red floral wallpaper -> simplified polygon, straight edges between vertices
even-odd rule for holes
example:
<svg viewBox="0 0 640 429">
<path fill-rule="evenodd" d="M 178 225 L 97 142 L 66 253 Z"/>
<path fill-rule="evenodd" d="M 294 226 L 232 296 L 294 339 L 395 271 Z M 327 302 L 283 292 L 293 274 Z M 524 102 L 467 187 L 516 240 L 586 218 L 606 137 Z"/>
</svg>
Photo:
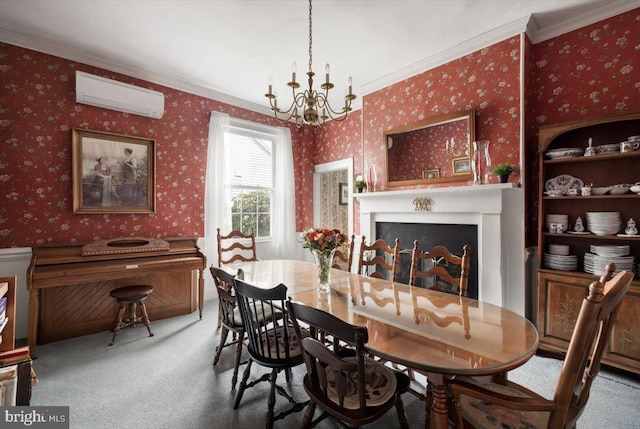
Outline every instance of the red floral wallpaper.
<svg viewBox="0 0 640 429">
<path fill-rule="evenodd" d="M 377 190 L 385 190 L 386 174 L 384 167 L 385 144 L 382 137 L 384 131 L 430 118 L 473 108 L 476 112 L 476 140 L 490 140 L 490 152 L 493 163 L 510 162 L 517 165 L 520 160 L 519 134 L 520 106 L 520 37 L 516 36 L 390 86 L 364 97 L 364 161 L 378 179 Z M 520 181 L 519 171 L 512 180 Z M 456 186 L 454 182 L 443 186 Z M 467 185 L 466 180 L 458 185 Z"/>
<path fill-rule="evenodd" d="M 0 177 L 2 204 L 0 208 L 0 247 L 31 246 L 38 243 L 96 240 L 122 236 L 204 236 L 203 201 L 208 135 L 209 112 L 213 110 L 225 112 L 235 117 L 273 125 L 281 125 L 275 119 L 205 98 L 15 46 L 0 43 L 0 80 L 2 87 L 0 98 L 0 131 L 2 138 Z M 157 213 L 149 215 L 76 215 L 72 214 L 71 131 L 75 127 L 156 139 Z M 160 91 L 165 94 L 165 114 L 158 120 L 75 103 L 75 69 Z M 303 168 L 306 172 L 313 159 L 313 147 L 307 134 L 291 126 L 296 170 Z M 296 198 L 298 230 L 307 225 L 312 212 L 312 205 L 304 196 Z M 305 188 L 298 188 L 299 194 L 308 194 Z"/>
</svg>

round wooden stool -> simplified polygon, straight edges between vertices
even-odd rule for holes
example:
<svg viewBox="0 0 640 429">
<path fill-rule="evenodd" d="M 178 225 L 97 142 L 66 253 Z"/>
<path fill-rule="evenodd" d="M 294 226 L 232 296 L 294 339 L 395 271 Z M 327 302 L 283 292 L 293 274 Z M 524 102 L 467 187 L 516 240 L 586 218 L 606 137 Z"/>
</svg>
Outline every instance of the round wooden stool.
<svg viewBox="0 0 640 429">
<path fill-rule="evenodd" d="M 110 296 L 116 299 L 119 307 L 117 320 L 113 329 L 113 336 L 109 346 L 114 344 L 116 336 L 120 329 L 128 326 L 133 327 L 139 322 L 143 321 L 148 330 L 150 336 L 154 335 L 150 329 L 150 322 L 144 301 L 153 290 L 153 287 L 145 285 L 134 285 L 115 289 L 110 292 Z M 129 309 L 129 318 L 123 320 L 125 309 L 128 305 Z M 136 309 L 139 305 L 142 314 L 136 317 Z"/>
</svg>

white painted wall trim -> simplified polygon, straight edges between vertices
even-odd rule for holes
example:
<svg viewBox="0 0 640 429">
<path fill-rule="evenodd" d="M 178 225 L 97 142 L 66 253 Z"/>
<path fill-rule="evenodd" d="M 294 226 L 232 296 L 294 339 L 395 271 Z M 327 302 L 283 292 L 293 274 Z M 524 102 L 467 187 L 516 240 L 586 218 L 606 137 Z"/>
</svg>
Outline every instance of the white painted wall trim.
<svg viewBox="0 0 640 429">
<path fill-rule="evenodd" d="M 348 229 L 347 233 L 349 237 L 353 234 L 354 226 L 353 186 L 354 172 L 353 158 L 347 158 L 326 163 L 314 165 L 313 182 L 313 201 L 314 223 L 317 227 L 320 217 L 320 175 L 322 174 L 336 171 L 347 170 L 347 176 L 349 193 L 348 204 Z"/>
</svg>

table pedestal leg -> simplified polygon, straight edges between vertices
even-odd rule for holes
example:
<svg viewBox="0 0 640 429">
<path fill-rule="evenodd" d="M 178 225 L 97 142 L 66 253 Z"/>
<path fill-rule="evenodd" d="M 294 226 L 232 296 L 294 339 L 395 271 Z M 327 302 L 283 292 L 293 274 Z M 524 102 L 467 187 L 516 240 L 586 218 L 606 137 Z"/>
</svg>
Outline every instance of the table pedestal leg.
<svg viewBox="0 0 640 429">
<path fill-rule="evenodd" d="M 427 413 L 429 424 L 425 428 L 438 429 L 448 429 L 448 415 L 447 392 L 447 384 L 448 378 L 440 374 L 428 374 L 428 381 L 432 388 L 432 400 L 431 405 L 426 401 Z"/>
</svg>

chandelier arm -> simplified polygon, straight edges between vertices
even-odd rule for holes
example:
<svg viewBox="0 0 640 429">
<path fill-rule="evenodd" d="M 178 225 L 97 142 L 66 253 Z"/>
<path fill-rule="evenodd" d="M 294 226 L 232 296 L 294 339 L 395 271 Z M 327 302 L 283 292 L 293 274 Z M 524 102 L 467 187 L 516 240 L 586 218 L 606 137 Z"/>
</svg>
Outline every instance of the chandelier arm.
<svg viewBox="0 0 640 429">
<path fill-rule="evenodd" d="M 345 120 L 347 115 L 350 110 L 350 101 L 347 107 L 342 109 L 341 111 L 337 111 L 332 108 L 328 99 L 324 94 L 319 94 L 317 99 L 322 100 L 320 105 L 320 103 L 318 104 L 326 110 L 322 112 L 326 114 L 333 120 L 339 122 Z"/>
<path fill-rule="evenodd" d="M 295 114 L 295 108 L 297 107 L 301 108 L 304 104 L 304 94 L 299 92 L 293 101 L 286 110 L 282 110 L 281 108 L 277 108 L 273 101 L 276 98 L 268 100 L 270 101 L 271 110 L 275 112 L 274 113 L 277 118 L 281 120 L 287 121 L 292 118 Z M 279 114 L 283 117 L 278 116 Z"/>
</svg>

